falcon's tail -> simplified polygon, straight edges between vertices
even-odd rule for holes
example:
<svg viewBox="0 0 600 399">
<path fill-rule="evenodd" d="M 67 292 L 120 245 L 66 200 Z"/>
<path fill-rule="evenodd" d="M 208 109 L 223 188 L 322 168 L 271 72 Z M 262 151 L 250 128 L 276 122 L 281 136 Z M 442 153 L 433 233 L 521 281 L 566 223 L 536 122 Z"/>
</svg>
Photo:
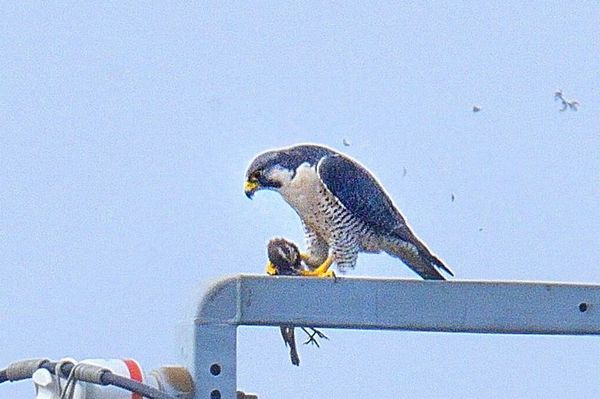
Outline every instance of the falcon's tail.
<svg viewBox="0 0 600 399">
<path fill-rule="evenodd" d="M 452 276 L 454 276 L 453 272 L 438 258 L 430 252 L 428 248 L 421 242 L 414 235 L 410 242 L 399 239 L 394 239 L 385 246 L 385 251 L 391 255 L 399 258 L 408 266 L 420 276 L 424 279 L 431 280 L 445 280 L 444 276 L 437 270 L 440 269 Z"/>
</svg>

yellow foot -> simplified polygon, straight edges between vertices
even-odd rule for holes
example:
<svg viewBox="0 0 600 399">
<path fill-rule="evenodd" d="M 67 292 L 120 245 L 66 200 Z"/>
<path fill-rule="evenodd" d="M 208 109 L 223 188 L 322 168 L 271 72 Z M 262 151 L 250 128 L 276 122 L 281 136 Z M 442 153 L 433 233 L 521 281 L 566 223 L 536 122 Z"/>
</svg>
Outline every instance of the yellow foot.
<svg viewBox="0 0 600 399">
<path fill-rule="evenodd" d="M 278 274 L 278 270 L 277 269 L 271 262 L 272 261 L 268 261 L 265 270 L 266 274 L 271 275 L 276 275 Z"/>
<path fill-rule="evenodd" d="M 299 272 L 300 275 L 314 277 L 331 278 L 331 277 L 335 278 L 335 273 L 329 270 L 333 262 L 333 257 L 329 256 L 321 265 L 316 268 L 312 270 L 303 270 Z"/>
</svg>

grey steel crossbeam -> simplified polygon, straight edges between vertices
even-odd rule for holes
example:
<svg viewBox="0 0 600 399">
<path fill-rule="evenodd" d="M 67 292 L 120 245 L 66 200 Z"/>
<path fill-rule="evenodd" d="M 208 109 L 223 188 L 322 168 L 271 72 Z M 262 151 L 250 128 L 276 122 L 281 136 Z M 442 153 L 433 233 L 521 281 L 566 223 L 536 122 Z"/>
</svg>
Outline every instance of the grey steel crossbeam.
<svg viewBox="0 0 600 399">
<path fill-rule="evenodd" d="M 525 282 L 435 281 L 363 278 L 340 278 L 334 279 L 241 275 L 223 279 L 212 285 L 199 301 L 195 314 L 194 373 L 197 386 L 196 398 L 235 398 L 235 330 L 238 325 L 287 325 L 360 329 L 382 329 L 482 333 L 547 334 L 600 334 L 600 285 Z M 217 364 L 221 373 L 214 375 L 215 369 Z"/>
<path fill-rule="evenodd" d="M 224 279 L 214 284 L 199 302 L 195 322 L 200 324 L 259 325 L 291 324 L 335 328 L 370 329 L 388 329 L 455 332 L 542 334 L 600 334 L 600 306 L 600 286 L 555 283 L 453 281 L 432 281 L 397 279 L 351 278 L 334 279 L 241 275 Z"/>
</svg>

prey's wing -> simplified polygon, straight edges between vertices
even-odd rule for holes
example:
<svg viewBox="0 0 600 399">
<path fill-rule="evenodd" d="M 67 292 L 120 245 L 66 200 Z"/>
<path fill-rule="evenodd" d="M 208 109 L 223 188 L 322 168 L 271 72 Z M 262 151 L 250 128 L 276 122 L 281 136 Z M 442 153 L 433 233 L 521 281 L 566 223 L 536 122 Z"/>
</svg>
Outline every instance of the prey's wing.
<svg viewBox="0 0 600 399">
<path fill-rule="evenodd" d="M 299 357 L 297 351 L 294 330 L 294 326 L 280 326 L 281 335 L 284 341 L 285 345 L 290 347 L 290 359 L 293 365 L 299 366 L 300 362 Z"/>
</svg>

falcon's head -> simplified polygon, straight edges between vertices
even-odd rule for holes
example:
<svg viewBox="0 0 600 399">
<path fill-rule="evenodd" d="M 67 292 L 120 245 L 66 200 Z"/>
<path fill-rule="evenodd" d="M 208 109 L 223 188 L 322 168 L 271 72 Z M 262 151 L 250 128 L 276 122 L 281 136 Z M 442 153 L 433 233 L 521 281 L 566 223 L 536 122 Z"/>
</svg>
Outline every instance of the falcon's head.
<svg viewBox="0 0 600 399">
<path fill-rule="evenodd" d="M 288 184 L 294 178 L 297 169 L 300 165 L 305 164 L 312 166 L 316 165 L 320 159 L 329 154 L 336 154 L 333 150 L 321 146 L 308 144 L 306 145 L 298 145 L 286 148 L 267 151 L 260 154 L 255 157 L 250 164 L 246 172 L 246 180 L 244 184 L 244 192 L 248 198 L 252 198 L 255 192 L 262 189 L 269 189 L 277 191 Z"/>
</svg>

